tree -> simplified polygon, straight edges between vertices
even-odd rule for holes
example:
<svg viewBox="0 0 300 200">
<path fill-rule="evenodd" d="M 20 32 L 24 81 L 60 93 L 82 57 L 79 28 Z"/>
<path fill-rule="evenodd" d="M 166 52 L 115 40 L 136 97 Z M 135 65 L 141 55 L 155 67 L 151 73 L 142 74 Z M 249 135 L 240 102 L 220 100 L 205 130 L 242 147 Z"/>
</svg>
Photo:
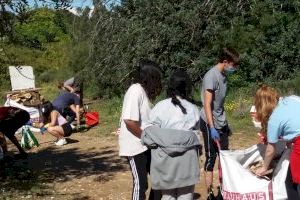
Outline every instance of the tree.
<svg viewBox="0 0 300 200">
<path fill-rule="evenodd" d="M 249 0 L 241 1 L 215 0 L 207 1 L 183 0 L 179 1 L 159 0 L 148 1 L 144 0 L 123 0 L 120 5 L 114 7 L 110 10 L 99 10 L 94 20 L 94 33 L 89 42 L 92 48 L 88 70 L 96 78 L 101 95 L 121 93 L 124 89 L 126 80 L 130 80 L 130 72 L 134 70 L 133 67 L 140 58 L 151 58 L 162 64 L 166 75 L 176 66 L 187 70 L 195 82 L 200 82 L 203 75 L 216 61 L 219 51 L 222 47 L 229 46 L 236 48 L 242 53 L 242 62 L 237 75 L 233 78 L 235 86 L 244 86 L 252 82 L 281 80 L 291 78 L 295 75 L 295 71 L 299 70 L 300 27 L 300 2 L 296 1 Z"/>
<path fill-rule="evenodd" d="M 23 23 L 27 20 L 29 16 L 30 10 L 28 3 L 28 0 L 1 0 L 0 3 L 0 37 L 7 36 L 11 39 L 13 36 L 14 32 L 14 27 L 13 27 L 15 22 Z M 41 2 L 46 7 L 54 7 L 55 10 L 60 10 L 69 8 L 71 6 L 72 0 L 37 0 L 37 2 Z"/>
</svg>

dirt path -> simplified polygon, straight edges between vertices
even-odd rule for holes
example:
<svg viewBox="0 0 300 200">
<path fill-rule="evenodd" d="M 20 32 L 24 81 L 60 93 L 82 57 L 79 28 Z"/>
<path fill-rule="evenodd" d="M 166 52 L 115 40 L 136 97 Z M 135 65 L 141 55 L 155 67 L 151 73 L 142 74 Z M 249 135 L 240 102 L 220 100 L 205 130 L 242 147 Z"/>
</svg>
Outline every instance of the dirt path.
<svg viewBox="0 0 300 200">
<path fill-rule="evenodd" d="M 85 200 L 126 200 L 130 199 L 132 184 L 132 178 L 126 160 L 122 159 L 118 156 L 117 136 L 101 137 L 97 137 L 91 136 L 87 133 L 79 133 L 71 136 L 67 145 L 58 147 L 53 144 L 53 137 L 47 134 L 45 135 L 35 134 L 40 143 L 40 147 L 34 149 L 30 151 L 30 156 L 28 160 L 23 162 L 37 177 L 26 189 L 22 188 L 17 190 L 1 191 L 0 195 L 5 198 L 10 199 L 56 199 Z M 234 134 L 231 139 L 231 145 L 233 149 L 248 147 L 256 142 L 255 136 L 242 134 Z M 204 189 L 203 177 L 201 176 L 201 181 L 196 187 L 196 199 L 206 199 L 206 193 Z M 201 158 L 200 165 L 203 173 L 203 155 Z"/>
</svg>

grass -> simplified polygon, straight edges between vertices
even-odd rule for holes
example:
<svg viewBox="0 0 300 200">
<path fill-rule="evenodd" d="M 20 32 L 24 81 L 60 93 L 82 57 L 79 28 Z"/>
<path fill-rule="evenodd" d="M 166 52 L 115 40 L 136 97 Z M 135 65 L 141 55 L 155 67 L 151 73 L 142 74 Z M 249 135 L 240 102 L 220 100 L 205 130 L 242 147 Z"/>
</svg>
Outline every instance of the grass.
<svg viewBox="0 0 300 200">
<path fill-rule="evenodd" d="M 96 111 L 99 113 L 100 119 L 100 123 L 97 127 L 93 128 L 89 131 L 88 135 L 93 136 L 107 136 L 114 131 L 119 127 L 119 123 L 121 112 L 122 99 L 120 98 L 112 98 L 114 99 L 98 100 L 94 102 L 94 103 L 89 106 L 89 110 L 92 111 Z"/>
<path fill-rule="evenodd" d="M 230 91 L 227 97 L 225 103 L 225 108 L 227 116 L 228 121 L 234 133 L 235 132 L 239 132 L 243 133 L 254 132 L 253 127 L 249 113 L 250 108 L 252 104 L 251 89 L 240 88 L 242 89 Z M 93 128 L 89 131 L 88 135 L 95 136 L 107 136 L 118 128 L 122 107 L 122 101 L 123 99 L 119 97 L 114 97 L 116 98 L 104 99 L 92 101 L 93 103 L 89 105 L 89 111 L 98 111 L 100 118 L 100 123 L 98 127 Z M 41 83 L 39 86 L 41 89 L 40 93 L 46 100 L 53 101 L 59 92 L 56 82 L 50 83 Z M 200 99 L 200 94 L 195 93 L 195 100 Z M 165 99 L 163 93 L 156 102 L 159 100 Z M 0 98 L 0 103 L 4 103 L 4 99 Z"/>
<path fill-rule="evenodd" d="M 122 99 L 117 97 L 109 99 L 105 99 L 90 101 L 88 96 L 84 98 L 88 100 L 85 102 L 91 102 L 88 106 L 88 111 L 95 111 L 99 113 L 100 119 L 100 124 L 96 127 L 92 128 L 88 133 L 88 135 L 93 136 L 107 136 L 118 128 L 121 111 Z M 45 83 L 41 85 L 41 89 L 42 87 L 41 93 L 45 99 L 46 100 L 53 101 L 56 96 L 58 95 L 59 91 L 56 87 L 55 83 L 49 84 L 45 84 Z"/>
<path fill-rule="evenodd" d="M 245 92 L 245 88 L 240 90 L 229 93 L 227 98 L 225 102 L 225 107 L 228 121 L 233 131 L 233 132 L 237 132 L 244 133 L 254 132 L 254 129 L 251 120 L 249 111 L 252 104 L 252 100 L 249 94 L 251 92 Z M 88 133 L 88 135 L 93 136 L 107 136 L 118 128 L 122 107 L 122 101 L 123 99 L 119 97 L 114 98 L 91 101 L 92 103 L 88 105 L 89 107 L 89 111 L 98 111 L 100 118 L 100 122 L 99 126 L 91 129 Z M 41 84 L 41 93 L 45 99 L 52 101 L 57 95 L 59 91 L 56 87 L 55 83 L 49 84 Z M 158 100 L 164 99 L 163 95 L 161 95 Z"/>
<path fill-rule="evenodd" d="M 47 197 L 51 196 L 56 197 L 52 187 L 47 186 L 44 184 L 49 182 L 49 177 L 44 177 L 37 172 L 29 170 L 25 164 L 18 167 L 8 168 L 5 172 L 7 178 L 0 180 L 0 196 L 4 199 L 19 199 L 23 198 L 31 199 Z M 237 149 L 250 146 L 248 145 L 253 143 L 253 138 L 255 141 L 255 136 L 256 132 L 251 122 L 249 111 L 252 104 L 250 97 L 242 93 L 238 96 L 237 92 L 228 94 L 225 106 L 227 113 L 227 118 L 233 132 L 233 137 L 230 138 L 230 146 L 232 143 L 232 148 Z M 93 102 L 87 106 L 89 106 L 88 111 L 98 111 L 100 118 L 100 124 L 87 132 L 82 134 L 83 136 L 100 137 L 109 137 L 111 132 L 115 131 L 118 127 L 122 108 L 122 103 L 123 99 L 118 97 L 109 99 L 105 99 L 90 101 Z M 52 101 L 58 93 L 55 82 L 51 84 L 42 84 L 41 87 L 42 88 L 41 93 L 45 99 Z M 243 137 L 239 136 L 243 133 Z M 162 95 L 160 99 L 164 98 Z M 63 197 L 59 196 L 58 199 Z"/>
</svg>

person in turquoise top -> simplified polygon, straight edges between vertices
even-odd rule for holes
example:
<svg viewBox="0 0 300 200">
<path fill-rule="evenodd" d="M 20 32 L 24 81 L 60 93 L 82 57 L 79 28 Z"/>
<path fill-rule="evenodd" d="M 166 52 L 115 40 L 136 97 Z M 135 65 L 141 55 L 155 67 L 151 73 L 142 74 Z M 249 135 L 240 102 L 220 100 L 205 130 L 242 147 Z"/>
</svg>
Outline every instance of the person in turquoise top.
<svg viewBox="0 0 300 200">
<path fill-rule="evenodd" d="M 267 134 L 268 142 L 271 143 L 277 143 L 279 139 L 280 138 L 285 140 L 286 141 L 291 141 L 295 138 L 300 135 L 300 97 L 296 96 L 292 95 L 294 96 L 290 96 L 283 98 L 279 99 L 278 104 L 273 111 L 269 119 L 267 129 Z"/>
<path fill-rule="evenodd" d="M 257 113 L 256 114 L 257 119 L 262 122 L 262 131 L 267 133 L 267 146 L 265 154 L 263 166 L 257 170 L 256 174 L 259 176 L 263 176 L 267 171 L 272 160 L 275 154 L 276 148 L 275 144 L 281 139 L 286 141 L 291 144 L 290 166 L 293 182 L 297 185 L 298 195 L 300 200 L 300 97 L 296 96 L 291 96 L 280 98 L 276 90 L 268 86 L 264 85 L 257 90 L 254 100 L 255 105 Z"/>
</svg>

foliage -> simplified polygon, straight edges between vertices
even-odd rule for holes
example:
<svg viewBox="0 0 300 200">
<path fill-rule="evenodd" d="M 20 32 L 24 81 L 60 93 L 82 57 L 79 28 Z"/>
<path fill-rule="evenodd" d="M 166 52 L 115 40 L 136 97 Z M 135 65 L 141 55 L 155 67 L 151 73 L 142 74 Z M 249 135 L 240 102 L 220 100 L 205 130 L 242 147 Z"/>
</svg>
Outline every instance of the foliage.
<svg viewBox="0 0 300 200">
<path fill-rule="evenodd" d="M 29 65 L 34 67 L 37 82 L 44 81 L 56 81 L 59 79 L 63 80 L 66 77 L 62 75 L 68 75 L 72 74 L 72 70 L 68 69 L 70 41 L 69 27 L 70 21 L 73 15 L 69 12 L 61 9 L 55 10 L 45 7 L 41 8 L 37 8 L 33 10 L 27 7 L 27 1 L 21 1 L 24 9 L 22 15 L 16 11 L 17 7 L 16 1 L 1 1 L 0 6 L 3 10 L 0 10 L 0 20 L 1 26 L 8 22 L 3 19 L 3 16 L 7 15 L 11 16 L 11 24 L 7 25 L 4 32 L 0 32 L 0 78 L 1 84 L 0 91 L 7 90 L 9 89 L 9 83 L 8 66 L 13 65 Z M 11 13 L 6 10 L 8 7 L 15 13 Z M 46 3 L 51 3 L 52 1 L 43 1 Z M 65 0 L 57 2 L 66 2 Z"/>
<path fill-rule="evenodd" d="M 0 3 L 2 14 L 0 18 L 1 28 L 1 36 L 9 41 L 7 46 L 13 50 L 6 50 L 9 59 L 1 54 L 0 63 L 1 67 L 8 64 L 35 64 L 38 76 L 42 82 L 55 81 L 62 78 L 58 72 L 62 71 L 68 75 L 74 72 L 85 77 L 87 90 L 94 97 L 109 97 L 122 94 L 130 82 L 132 72 L 139 59 L 144 58 L 154 59 L 161 64 L 166 78 L 172 69 L 179 67 L 186 69 L 191 76 L 195 86 L 199 85 L 203 76 L 208 69 L 216 63 L 219 51 L 222 47 L 229 46 L 236 48 L 241 54 L 242 60 L 238 72 L 234 75 L 229 77 L 229 85 L 232 90 L 248 87 L 253 88 L 263 82 L 272 84 L 276 82 L 279 87 L 291 86 L 296 87 L 299 75 L 295 73 L 300 67 L 300 33 L 300 2 L 289 0 L 245 0 L 241 1 L 225 0 L 203 0 L 199 1 L 191 0 L 172 1 L 166 0 L 122 0 L 120 4 L 112 6 L 105 3 L 110 1 L 94 0 L 94 12 L 90 16 L 90 8 L 80 9 L 82 15 L 76 16 L 62 9 L 70 6 L 71 0 L 41 0 L 45 7 L 32 9 L 27 7 L 27 1 L 23 0 L 19 6 L 12 0 L 7 0 Z M 9 12 L 3 8 L 4 2 L 17 12 Z M 13 48 L 11 42 L 16 42 Z"/>
<path fill-rule="evenodd" d="M 4 36 L 8 36 L 11 40 L 13 38 L 14 34 L 14 26 L 16 22 L 23 23 L 30 17 L 30 10 L 28 2 L 28 0 L 1 0 L 0 3 L 0 37 Z M 55 9 L 55 10 L 68 9 L 71 5 L 72 0 L 37 0 L 34 2 L 38 3 L 39 2 L 43 4 L 43 7 L 51 7 Z"/>
<path fill-rule="evenodd" d="M 90 64 L 86 65 L 87 71 L 96 81 L 100 92 L 99 96 L 120 94 L 126 86 L 126 81 L 138 60 L 145 57 L 153 59 L 161 63 L 166 75 L 175 66 L 185 68 L 191 75 L 194 82 L 199 82 L 208 68 L 215 63 L 220 49 L 225 46 L 232 46 L 240 51 L 243 59 L 238 74 L 232 77 L 232 86 L 237 87 L 246 86 L 250 83 L 269 81 L 270 82 L 294 77 L 294 73 L 299 67 L 299 38 L 300 22 L 299 11 L 300 5 L 299 1 L 268 0 L 264 1 L 260 0 L 232 1 L 223 0 L 205 1 L 197 1 L 185 0 L 179 1 L 157 0 L 150 1 L 140 0 L 123 0 L 121 4 L 108 11 L 102 4 L 98 4 L 91 20 L 94 25 L 93 34 L 90 39 L 91 49 Z"/>
<path fill-rule="evenodd" d="M 63 40 L 67 40 L 69 36 L 64 33 L 64 26 L 63 28 L 57 24 L 56 19 L 57 15 L 55 11 L 45 8 L 40 8 L 42 9 L 37 9 L 33 11 L 25 22 L 21 23 L 19 22 L 15 24 L 15 38 L 14 38 L 17 42 L 22 43 L 27 46 L 35 48 L 42 48 L 44 44 L 52 42 L 57 42 Z"/>
</svg>

